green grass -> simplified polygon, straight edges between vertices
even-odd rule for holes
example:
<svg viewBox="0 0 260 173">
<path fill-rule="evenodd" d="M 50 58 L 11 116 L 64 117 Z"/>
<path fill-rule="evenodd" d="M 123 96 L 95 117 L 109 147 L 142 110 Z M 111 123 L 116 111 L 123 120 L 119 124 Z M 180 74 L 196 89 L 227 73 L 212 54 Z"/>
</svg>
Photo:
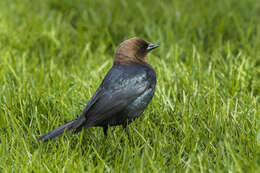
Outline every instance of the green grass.
<svg viewBox="0 0 260 173">
<path fill-rule="evenodd" d="M 0 1 L 0 172 L 92 172 L 238 172 L 260 172 L 260 21 L 260 5 L 258 0 L 223 0 L 215 1 L 197 0 L 153 1 L 149 0 L 133 1 L 47 0 L 14 0 L 10 1 Z M 105 139 L 101 128 L 90 128 L 76 135 L 70 133 L 47 143 L 37 142 L 36 137 L 74 118 L 80 114 L 88 100 L 93 94 L 112 64 L 114 51 L 120 42 L 134 36 L 139 36 L 149 41 L 160 44 L 160 48 L 152 52 L 147 58 L 156 70 L 158 78 L 156 93 L 151 103 L 142 116 L 130 125 L 130 139 L 120 126 L 109 128 L 109 136 Z"/>
</svg>

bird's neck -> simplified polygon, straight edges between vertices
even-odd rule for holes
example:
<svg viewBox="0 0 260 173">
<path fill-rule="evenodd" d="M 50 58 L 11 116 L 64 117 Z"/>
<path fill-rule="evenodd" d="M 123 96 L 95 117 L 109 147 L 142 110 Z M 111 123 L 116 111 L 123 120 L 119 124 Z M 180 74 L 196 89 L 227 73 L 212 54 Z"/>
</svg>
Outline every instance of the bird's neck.
<svg viewBox="0 0 260 173">
<path fill-rule="evenodd" d="M 146 59 L 147 58 L 141 58 L 143 59 L 135 57 L 131 57 L 124 55 L 116 55 L 114 58 L 114 64 L 127 65 L 141 64 L 145 65 L 147 64 L 149 65 Z"/>
</svg>

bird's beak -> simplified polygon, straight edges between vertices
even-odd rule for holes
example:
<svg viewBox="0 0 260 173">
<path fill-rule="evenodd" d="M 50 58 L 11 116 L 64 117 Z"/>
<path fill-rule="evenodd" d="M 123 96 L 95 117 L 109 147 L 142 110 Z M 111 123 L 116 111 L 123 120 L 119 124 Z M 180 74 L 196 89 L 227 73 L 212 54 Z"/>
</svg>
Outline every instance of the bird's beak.
<svg viewBox="0 0 260 173">
<path fill-rule="evenodd" d="M 160 46 L 159 45 L 148 42 L 148 44 L 147 51 L 151 51 L 151 50 L 156 48 Z"/>
</svg>

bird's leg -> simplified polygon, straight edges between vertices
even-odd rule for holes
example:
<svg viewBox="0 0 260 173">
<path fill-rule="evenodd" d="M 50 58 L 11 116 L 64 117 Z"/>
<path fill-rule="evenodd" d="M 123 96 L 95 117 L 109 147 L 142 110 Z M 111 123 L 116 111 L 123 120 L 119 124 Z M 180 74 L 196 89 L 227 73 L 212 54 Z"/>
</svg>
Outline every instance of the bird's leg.
<svg viewBox="0 0 260 173">
<path fill-rule="evenodd" d="M 128 137 L 130 140 L 129 136 L 130 138 L 129 134 L 128 123 L 128 121 L 126 121 L 123 123 L 123 127 L 128 136 Z"/>
<path fill-rule="evenodd" d="M 108 126 L 103 126 L 103 131 L 105 136 L 107 137 L 107 134 Z"/>
<path fill-rule="evenodd" d="M 124 122 L 126 123 L 123 124 L 123 127 L 125 131 L 127 134 L 129 143 L 133 144 L 133 138 L 130 136 L 128 124 L 129 124 L 128 120 Z"/>
</svg>

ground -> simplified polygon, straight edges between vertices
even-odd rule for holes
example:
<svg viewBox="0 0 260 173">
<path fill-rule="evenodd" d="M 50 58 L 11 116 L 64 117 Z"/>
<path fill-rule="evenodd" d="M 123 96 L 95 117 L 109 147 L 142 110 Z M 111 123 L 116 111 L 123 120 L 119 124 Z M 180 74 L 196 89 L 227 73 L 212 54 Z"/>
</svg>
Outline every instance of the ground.
<svg viewBox="0 0 260 173">
<path fill-rule="evenodd" d="M 149 0 L 135 1 L 45 0 L 13 0 L 11 1 L 0 1 L 0 172 L 152 172 L 260 172 L 260 11 L 260 5 L 257 0 L 240 1 L 236 0 L 224 0 L 214 1 L 196 0 L 155 1 Z M 138 36 L 161 46 L 149 54 L 148 60 L 155 70 L 158 78 L 155 96 L 143 115 L 129 126 L 130 138 L 121 127 L 111 127 L 105 139 L 101 128 L 92 128 L 76 135 L 69 133 L 52 141 L 45 143 L 36 140 L 40 135 L 77 117 L 93 94 L 112 65 L 114 52 L 119 43 L 126 39 L 134 36 Z"/>
</svg>

